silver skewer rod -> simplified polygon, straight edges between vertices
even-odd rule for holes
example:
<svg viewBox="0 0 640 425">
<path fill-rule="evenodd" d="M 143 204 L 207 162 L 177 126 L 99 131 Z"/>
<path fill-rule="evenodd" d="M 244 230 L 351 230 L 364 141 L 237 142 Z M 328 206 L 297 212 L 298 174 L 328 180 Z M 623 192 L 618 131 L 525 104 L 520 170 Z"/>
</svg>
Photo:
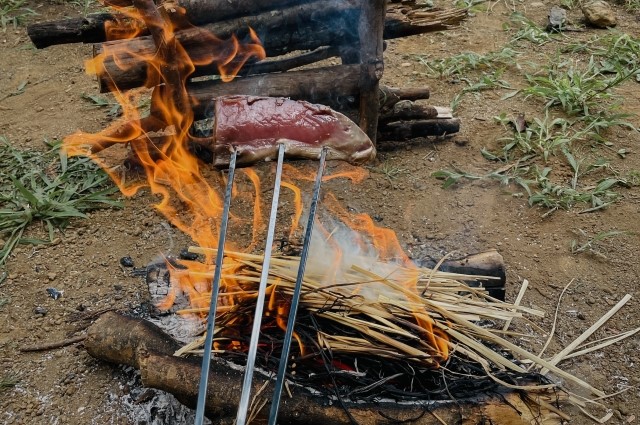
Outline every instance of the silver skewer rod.
<svg viewBox="0 0 640 425">
<path fill-rule="evenodd" d="M 316 176 L 313 195 L 310 207 L 309 214 L 300 260 L 295 287 L 292 297 L 286 331 L 276 381 L 269 418 L 268 425 L 275 425 L 277 420 L 284 383 L 290 350 L 295 324 L 303 279 L 310 246 L 312 233 L 315 219 L 326 158 L 326 149 L 322 149 L 319 168 Z"/>
<path fill-rule="evenodd" d="M 276 222 L 280 191 L 283 164 L 285 149 L 285 145 L 280 143 L 279 147 L 277 167 L 266 243 L 265 247 L 263 263 L 256 305 L 245 373 L 239 406 L 237 414 L 236 425 L 245 425 L 249 406 L 252 382 L 255 364 L 265 300 L 267 282 L 269 275 L 269 269 Z"/>
<path fill-rule="evenodd" d="M 206 401 L 209 373 L 212 351 L 213 338 L 217 304 L 219 293 L 224 251 L 232 192 L 236 164 L 237 152 L 235 148 L 232 153 L 228 173 L 228 180 L 225 193 L 223 211 L 220 226 L 220 232 L 214 274 L 212 282 L 212 291 L 207 321 L 206 335 L 200 380 L 195 421 L 195 425 L 203 425 Z"/>
</svg>

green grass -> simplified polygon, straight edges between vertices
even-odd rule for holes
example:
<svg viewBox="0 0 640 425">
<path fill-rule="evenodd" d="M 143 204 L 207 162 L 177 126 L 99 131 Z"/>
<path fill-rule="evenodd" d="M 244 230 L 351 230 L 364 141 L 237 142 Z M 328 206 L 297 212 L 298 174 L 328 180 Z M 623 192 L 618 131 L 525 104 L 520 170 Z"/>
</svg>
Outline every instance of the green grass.
<svg viewBox="0 0 640 425">
<path fill-rule="evenodd" d="M 483 73 L 476 81 L 469 78 L 461 77 L 460 80 L 465 82 L 467 86 L 455 96 L 451 103 L 451 108 L 454 113 L 462 101 L 463 97 L 467 94 L 472 93 L 477 99 L 480 95 L 480 92 L 488 90 L 503 89 L 507 89 L 511 88 L 510 84 L 501 78 L 503 72 L 499 70 L 489 73 Z"/>
<path fill-rule="evenodd" d="M 407 170 L 393 165 L 389 160 L 385 160 L 382 164 L 376 167 L 371 167 L 370 170 L 371 172 L 383 175 L 392 185 L 394 181 L 401 175 L 409 173 Z"/>
<path fill-rule="evenodd" d="M 545 29 L 537 25 L 535 22 L 518 12 L 514 12 L 510 18 L 510 24 L 504 24 L 504 30 L 510 30 L 512 29 L 511 25 L 514 25 L 517 29 L 510 42 L 510 44 L 515 45 L 522 41 L 526 41 L 540 46 L 550 42 L 559 37 L 557 35 L 553 35 L 545 30 Z"/>
<path fill-rule="evenodd" d="M 604 256 L 601 252 L 601 242 L 610 239 L 619 237 L 632 235 L 632 232 L 613 230 L 602 232 L 591 236 L 586 232 L 580 229 L 575 232 L 579 237 L 579 239 L 573 239 L 570 243 L 570 252 L 575 255 L 581 253 L 589 253 L 604 257 Z"/>
<path fill-rule="evenodd" d="M 72 218 L 84 218 L 86 212 L 94 209 L 120 206 L 119 202 L 111 196 L 119 191 L 110 181 L 107 175 L 87 157 L 69 158 L 61 150 L 61 142 L 47 143 L 47 152 L 25 151 L 15 148 L 4 138 L 0 136 L 0 202 L 3 206 L 0 210 L 0 236 L 5 242 L 0 252 L 0 265 L 4 264 L 12 251 L 18 244 L 35 244 L 51 242 L 54 238 L 54 231 L 65 227 Z M 28 238 L 25 233 L 32 223 L 41 223 L 48 232 L 48 240 Z"/>
<path fill-rule="evenodd" d="M 35 11 L 25 6 L 28 0 L 0 0 L 0 25 L 4 30 L 8 26 L 16 27 L 23 24 L 29 16 L 37 15 Z"/>
<path fill-rule="evenodd" d="M 6 374 L 0 378 L 0 392 L 16 386 L 16 384 L 19 382 L 18 377 L 12 374 Z"/>
<path fill-rule="evenodd" d="M 443 187 L 447 188 L 464 181 L 489 180 L 516 187 L 521 191 L 513 195 L 524 197 L 530 205 L 547 209 L 546 215 L 560 209 L 580 208 L 578 213 L 602 210 L 620 199 L 620 189 L 640 185 L 640 172 L 633 171 L 622 177 L 611 164 L 625 159 L 633 151 L 617 147 L 611 137 L 613 128 L 625 128 L 633 132 L 638 130 L 630 123 L 634 116 L 621 110 L 624 100 L 615 90 L 630 79 L 640 81 L 640 39 L 615 31 L 609 31 L 582 42 L 567 42 L 570 38 L 562 34 L 550 34 L 530 19 L 519 13 L 513 13 L 505 27 L 512 37 L 500 50 L 482 54 L 469 52 L 438 60 L 418 59 L 425 65 L 425 74 L 433 78 L 446 78 L 467 83 L 454 97 L 451 106 L 454 111 L 470 92 L 479 100 L 485 90 L 519 88 L 505 93 L 501 101 L 518 97 L 524 101 L 541 100 L 541 114 L 528 116 L 525 124 L 519 121 L 516 129 L 514 116 L 503 113 L 494 119 L 504 127 L 504 136 L 489 143 L 492 147 L 482 149 L 481 153 L 488 160 L 501 163 L 495 170 L 483 173 L 473 173 L 454 167 L 437 171 L 432 176 L 443 181 Z M 535 54 L 537 62 L 525 62 L 522 52 L 553 43 L 558 46 L 552 54 Z M 508 69 L 511 81 L 514 73 L 522 82 L 506 81 L 503 76 Z M 572 2 L 574 8 L 580 2 Z"/>
<path fill-rule="evenodd" d="M 426 69 L 426 75 L 430 77 L 442 77 L 459 76 L 464 75 L 468 72 L 474 70 L 492 70 L 497 68 L 501 69 L 510 66 L 519 52 L 510 47 L 506 47 L 499 51 L 482 54 L 474 52 L 465 52 L 446 58 L 433 60 L 426 56 L 418 56 L 418 60 Z"/>
<path fill-rule="evenodd" d="M 558 106 L 569 116 L 581 115 L 588 116 L 592 112 L 603 108 L 603 101 L 614 98 L 614 94 L 609 89 L 620 83 L 618 74 L 610 78 L 606 78 L 592 56 L 586 67 L 580 67 L 576 64 L 571 62 L 558 63 L 551 61 L 551 65 L 545 66 L 535 74 L 525 76 L 529 85 L 522 91 L 526 99 L 530 97 L 537 97 L 543 99 L 546 108 Z"/>
<path fill-rule="evenodd" d="M 623 0 L 623 2 L 627 10 L 631 12 L 636 12 L 640 10 L 640 0 Z"/>
</svg>

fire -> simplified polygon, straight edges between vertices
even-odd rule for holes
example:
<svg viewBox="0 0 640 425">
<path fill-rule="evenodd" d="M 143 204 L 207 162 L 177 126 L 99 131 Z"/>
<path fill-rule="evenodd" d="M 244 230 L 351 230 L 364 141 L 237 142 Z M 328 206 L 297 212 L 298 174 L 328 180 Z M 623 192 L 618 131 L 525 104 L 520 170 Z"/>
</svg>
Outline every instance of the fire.
<svg viewBox="0 0 640 425">
<path fill-rule="evenodd" d="M 135 9 L 117 7 L 117 11 L 126 17 L 126 24 L 110 23 L 106 30 L 111 38 L 136 37 L 142 31 L 150 32 L 160 47 L 153 54 L 142 57 L 136 52 L 121 52 L 123 44 L 116 41 L 105 44 L 102 53 L 86 64 L 88 72 L 98 73 L 107 57 L 137 57 L 147 64 L 147 87 L 155 87 L 151 97 L 151 117 L 141 117 L 138 106 L 142 98 L 148 95 L 148 88 L 122 92 L 116 87 L 110 88 L 123 109 L 123 118 L 98 134 L 77 133 L 67 137 L 64 145 L 69 155 L 89 155 L 106 170 L 125 196 L 132 196 L 145 187 L 160 199 L 155 208 L 180 230 L 188 235 L 201 247 L 217 246 L 225 176 L 205 167 L 192 152 L 193 139 L 189 132 L 194 121 L 193 99 L 189 99 L 186 87 L 187 80 L 198 66 L 216 64 L 223 81 L 231 81 L 247 60 L 265 58 L 265 53 L 255 33 L 251 31 L 251 42 L 242 45 L 236 38 L 221 40 L 202 29 L 201 33 L 209 42 L 211 47 L 206 55 L 191 58 L 177 40 L 175 30 L 184 26 L 182 20 L 161 10 L 159 15 L 144 15 Z M 323 199 L 326 215 L 318 228 L 310 272 L 321 274 L 325 285 L 339 285 L 348 273 L 345 269 L 348 262 L 386 261 L 391 264 L 386 272 L 398 267 L 403 267 L 402 285 L 417 292 L 418 272 L 412 272 L 415 267 L 403 251 L 394 232 L 377 226 L 367 214 L 355 215 L 344 209 L 333 195 L 328 194 Z M 241 204 L 241 211 L 232 211 L 229 235 L 245 233 L 250 228 L 251 242 L 243 246 L 241 238 L 232 238 L 227 248 L 249 253 L 260 247 L 265 225 L 262 213 L 262 182 L 257 170 L 244 168 L 233 190 L 235 204 Z M 201 318 L 206 316 L 211 290 L 212 265 L 193 261 L 181 261 L 171 266 L 171 292 L 158 308 L 169 309 L 179 293 L 186 293 L 192 306 L 181 313 Z M 236 273 L 244 264 L 240 261 L 225 261 L 218 315 L 224 315 L 223 325 L 246 325 L 247 318 L 231 314 L 238 302 L 256 297 L 249 285 L 259 280 L 259 276 L 244 276 L 240 282 Z M 284 200 L 291 205 L 288 235 L 290 240 L 295 240 L 301 228 L 301 220 L 304 214 L 301 184 L 313 180 L 313 174 L 285 163 L 282 185 L 288 193 Z M 431 349 L 432 356 L 439 361 L 448 357 L 448 339 L 427 314 L 415 312 L 415 320 Z M 278 292 L 279 281 L 277 277 L 268 286 L 266 315 L 273 320 L 264 324 L 285 329 L 289 304 Z M 128 179 L 120 157 L 100 152 L 103 147 L 112 143 L 131 146 L 130 162 L 142 169 L 145 178 L 143 182 Z M 368 174 L 365 169 L 342 165 L 324 177 L 324 181 L 341 178 L 360 183 Z M 225 341 L 216 341 L 216 349 L 240 350 L 244 347 L 236 338 Z M 295 334 L 300 352 L 304 355 L 306 349 L 300 336 Z M 352 294 L 364 294 L 366 289 L 355 286 Z M 148 132 L 149 126 L 157 128 L 157 133 Z M 210 253 L 204 263 L 211 263 Z M 126 61 L 117 65 L 127 68 Z"/>
</svg>

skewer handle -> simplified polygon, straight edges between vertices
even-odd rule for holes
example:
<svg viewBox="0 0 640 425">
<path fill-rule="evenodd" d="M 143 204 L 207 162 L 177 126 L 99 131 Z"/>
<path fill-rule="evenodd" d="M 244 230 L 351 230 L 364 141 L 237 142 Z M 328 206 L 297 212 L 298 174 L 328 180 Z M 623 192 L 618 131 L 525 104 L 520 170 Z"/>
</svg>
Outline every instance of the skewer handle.
<svg viewBox="0 0 640 425">
<path fill-rule="evenodd" d="M 218 244 L 214 274 L 212 285 L 212 292 L 209 311 L 207 320 L 206 335 L 202 365 L 199 388 L 195 421 L 195 425 L 203 425 L 206 401 L 206 397 L 212 351 L 213 337 L 217 303 L 222 270 L 222 266 L 224 255 L 224 248 L 226 237 L 235 171 L 237 154 L 237 150 L 234 148 L 231 158 L 228 173 L 228 180 L 225 193 L 223 212 L 220 227 L 220 234 Z"/>
<path fill-rule="evenodd" d="M 268 282 L 272 248 L 274 237 L 279 199 L 282 172 L 285 149 L 285 144 L 279 144 L 278 158 L 272 203 L 269 221 L 267 237 L 264 254 L 262 271 L 258 290 L 258 294 L 254 316 L 252 330 L 242 390 L 236 421 L 236 425 L 243 425 L 246 423 L 251 391 L 251 387 L 254 371 L 263 313 L 266 291 L 267 280 Z"/>
<path fill-rule="evenodd" d="M 271 407 L 268 424 L 272 425 L 276 424 L 286 372 L 290 350 L 296 319 L 301 290 L 307 260 L 309 252 L 314 222 L 316 214 L 322 180 L 326 159 L 326 149 L 323 149 L 321 154 L 319 167 L 315 181 L 313 195 L 310 207 L 308 220 L 300 260 L 294 292 L 292 297 L 288 320 L 279 366 Z"/>
</svg>

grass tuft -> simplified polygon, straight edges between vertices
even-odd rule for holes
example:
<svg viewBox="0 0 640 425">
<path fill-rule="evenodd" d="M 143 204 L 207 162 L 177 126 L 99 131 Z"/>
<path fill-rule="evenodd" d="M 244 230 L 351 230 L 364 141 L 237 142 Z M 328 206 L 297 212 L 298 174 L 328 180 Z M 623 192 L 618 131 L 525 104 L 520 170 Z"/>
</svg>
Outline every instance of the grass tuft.
<svg viewBox="0 0 640 425">
<path fill-rule="evenodd" d="M 46 152 L 26 151 L 15 148 L 4 137 L 0 137 L 0 202 L 3 206 L 0 210 L 0 237 L 5 240 L 0 252 L 0 265 L 4 265 L 12 250 L 19 244 L 35 244 L 51 242 L 54 238 L 54 229 L 64 228 L 72 218 L 84 218 L 86 212 L 99 208 L 116 207 L 122 205 L 110 195 L 119 192 L 104 172 L 88 158 L 80 157 L 68 158 L 60 148 L 62 142 L 58 141 L 46 144 L 50 148 Z M 30 224 L 35 222 L 42 222 L 48 232 L 48 240 L 36 239 L 25 237 L 25 232 Z"/>
<path fill-rule="evenodd" d="M 5 29 L 9 26 L 16 27 L 23 24 L 29 16 L 37 15 L 36 11 L 24 6 L 27 4 L 27 0 L 0 0 L 0 26 Z"/>
</svg>

